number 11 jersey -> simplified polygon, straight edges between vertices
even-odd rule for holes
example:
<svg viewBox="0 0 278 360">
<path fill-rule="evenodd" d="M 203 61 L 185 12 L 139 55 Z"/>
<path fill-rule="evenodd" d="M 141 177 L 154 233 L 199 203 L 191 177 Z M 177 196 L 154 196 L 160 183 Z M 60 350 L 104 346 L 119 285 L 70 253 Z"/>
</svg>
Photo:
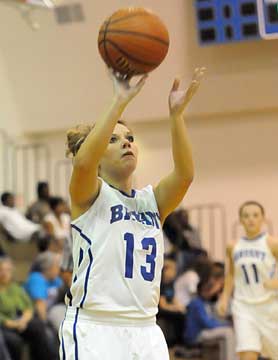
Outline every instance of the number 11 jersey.
<svg viewBox="0 0 278 360">
<path fill-rule="evenodd" d="M 255 239 L 250 240 L 244 237 L 241 238 L 236 244 L 233 251 L 233 255 L 235 278 L 234 299 L 251 304 L 258 304 L 266 302 L 272 297 L 276 295 L 273 290 L 269 290 L 264 287 L 264 282 L 268 279 L 274 277 L 276 265 L 276 260 L 271 251 L 268 245 L 267 240 L 268 235 L 264 232 Z"/>
<path fill-rule="evenodd" d="M 154 323 L 157 311 L 160 292 L 161 271 L 163 264 L 163 238 L 159 214 L 152 186 L 148 186 L 140 190 L 132 190 L 132 194 L 128 195 L 114 188 L 102 180 L 102 184 L 99 195 L 93 205 L 83 214 L 72 222 L 74 270 L 72 284 L 67 301 L 68 305 L 84 309 L 95 320 L 119 323 L 141 322 Z"/>
</svg>

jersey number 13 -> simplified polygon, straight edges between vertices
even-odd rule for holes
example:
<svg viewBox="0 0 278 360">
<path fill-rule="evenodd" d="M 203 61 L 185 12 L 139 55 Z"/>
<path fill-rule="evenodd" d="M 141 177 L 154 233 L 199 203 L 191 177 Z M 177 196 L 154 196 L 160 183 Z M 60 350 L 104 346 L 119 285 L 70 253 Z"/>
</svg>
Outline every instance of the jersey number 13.
<svg viewBox="0 0 278 360">
<path fill-rule="evenodd" d="M 141 242 L 143 250 L 151 250 L 151 253 L 146 255 L 146 265 L 149 264 L 149 269 L 145 266 L 142 265 L 140 268 L 143 279 L 147 281 L 151 281 L 154 279 L 155 271 L 155 267 L 156 263 L 155 262 L 157 251 L 156 243 L 155 239 L 150 237 L 145 237 Z M 126 242 L 126 248 L 125 271 L 125 278 L 133 278 L 133 273 L 134 251 L 134 235 L 131 233 L 124 233 L 124 239 Z"/>
</svg>

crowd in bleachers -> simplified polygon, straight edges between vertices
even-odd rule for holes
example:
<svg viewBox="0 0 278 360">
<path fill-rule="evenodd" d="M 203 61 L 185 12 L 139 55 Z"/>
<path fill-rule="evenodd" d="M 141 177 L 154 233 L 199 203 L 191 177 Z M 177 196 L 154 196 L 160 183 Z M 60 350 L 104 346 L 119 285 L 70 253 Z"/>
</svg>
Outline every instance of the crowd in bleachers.
<svg viewBox="0 0 278 360">
<path fill-rule="evenodd" d="M 71 253 L 72 243 L 70 231 L 70 213 L 66 201 L 59 197 L 50 195 L 48 184 L 42 181 L 37 188 L 38 199 L 28 207 L 25 216 L 16 207 L 14 194 L 6 192 L 1 195 L 0 218 L 1 235 L 0 242 L 0 323 L 1 327 L 0 340 L 0 358 L 4 360 L 22 359 L 28 347 L 29 359 L 58 359 L 58 330 L 65 313 L 64 297 L 71 283 L 73 264 Z M 224 286 L 224 265 L 209 258 L 207 251 L 203 249 L 199 233 L 190 223 L 187 211 L 180 209 L 171 214 L 166 220 L 163 227 L 165 242 L 165 259 L 161 284 L 161 295 L 159 305 L 158 321 L 165 335 L 169 348 L 178 348 L 177 355 L 189 356 L 200 351 L 200 345 L 213 342 L 219 347 L 219 360 L 234 360 L 234 338 L 230 320 L 219 318 L 216 311 L 217 300 Z M 13 269 L 17 264 L 3 245 L 4 239 L 15 247 L 20 243 L 31 244 L 37 249 L 37 256 L 30 262 L 28 271 L 20 281 L 14 281 L 12 275 Z M 38 357 L 39 348 L 44 350 Z"/>
<path fill-rule="evenodd" d="M 33 360 L 42 359 L 58 359 L 59 342 L 58 337 L 58 330 L 65 314 L 64 298 L 70 284 L 72 268 L 70 220 L 69 209 L 65 200 L 60 197 L 50 195 L 48 183 L 40 182 L 37 187 L 37 200 L 28 207 L 25 215 L 16 208 L 15 194 L 6 191 L 1 195 L 0 216 L 0 325 L 1 332 L 0 337 L 0 360 L 19 360 L 24 358 Z M 28 249 L 35 249 L 35 257 L 30 260 L 28 268 L 23 270 L 24 274 L 19 274 L 18 279 L 13 280 L 13 275 L 20 266 L 8 250 L 13 247 L 15 253 L 24 250 L 28 258 Z"/>
<path fill-rule="evenodd" d="M 161 294 L 159 308 L 158 321 L 164 332 L 169 347 L 180 345 L 181 355 L 192 357 L 194 353 L 200 353 L 201 347 L 207 343 L 209 345 L 214 344 L 219 350 L 218 359 L 232 360 L 236 359 L 234 337 L 230 318 L 224 319 L 219 317 L 217 313 L 217 301 L 224 287 L 224 264 L 210 258 L 206 250 L 202 248 L 199 232 L 190 224 L 187 210 L 182 209 L 174 212 L 167 218 L 164 224 L 165 247 L 166 251 L 161 284 Z"/>
</svg>

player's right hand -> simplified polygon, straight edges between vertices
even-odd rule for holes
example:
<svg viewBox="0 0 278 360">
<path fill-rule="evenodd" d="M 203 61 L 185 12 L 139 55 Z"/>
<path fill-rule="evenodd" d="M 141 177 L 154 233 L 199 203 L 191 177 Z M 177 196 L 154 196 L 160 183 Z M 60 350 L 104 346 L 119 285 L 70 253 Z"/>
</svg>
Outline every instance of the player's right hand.
<svg viewBox="0 0 278 360">
<path fill-rule="evenodd" d="M 148 76 L 147 74 L 142 76 L 134 85 L 130 83 L 130 78 L 126 76 L 124 76 L 110 68 L 108 69 L 109 75 L 113 83 L 114 93 L 114 94 L 119 102 L 124 105 L 127 105 L 140 91 L 144 85 L 146 80 Z"/>
</svg>

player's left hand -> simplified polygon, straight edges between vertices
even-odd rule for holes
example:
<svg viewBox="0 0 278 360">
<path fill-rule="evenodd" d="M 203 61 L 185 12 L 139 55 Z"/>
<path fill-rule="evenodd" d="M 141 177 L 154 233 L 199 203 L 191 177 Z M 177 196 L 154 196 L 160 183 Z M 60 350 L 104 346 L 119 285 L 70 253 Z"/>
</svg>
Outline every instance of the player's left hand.
<svg viewBox="0 0 278 360">
<path fill-rule="evenodd" d="M 206 70 L 205 66 L 200 68 L 196 68 L 191 82 L 189 86 L 186 90 L 179 90 L 180 81 L 177 77 L 174 81 L 169 97 L 169 108 L 171 116 L 177 116 L 181 115 L 184 111 L 186 107 L 199 88 L 201 82 Z"/>
</svg>

